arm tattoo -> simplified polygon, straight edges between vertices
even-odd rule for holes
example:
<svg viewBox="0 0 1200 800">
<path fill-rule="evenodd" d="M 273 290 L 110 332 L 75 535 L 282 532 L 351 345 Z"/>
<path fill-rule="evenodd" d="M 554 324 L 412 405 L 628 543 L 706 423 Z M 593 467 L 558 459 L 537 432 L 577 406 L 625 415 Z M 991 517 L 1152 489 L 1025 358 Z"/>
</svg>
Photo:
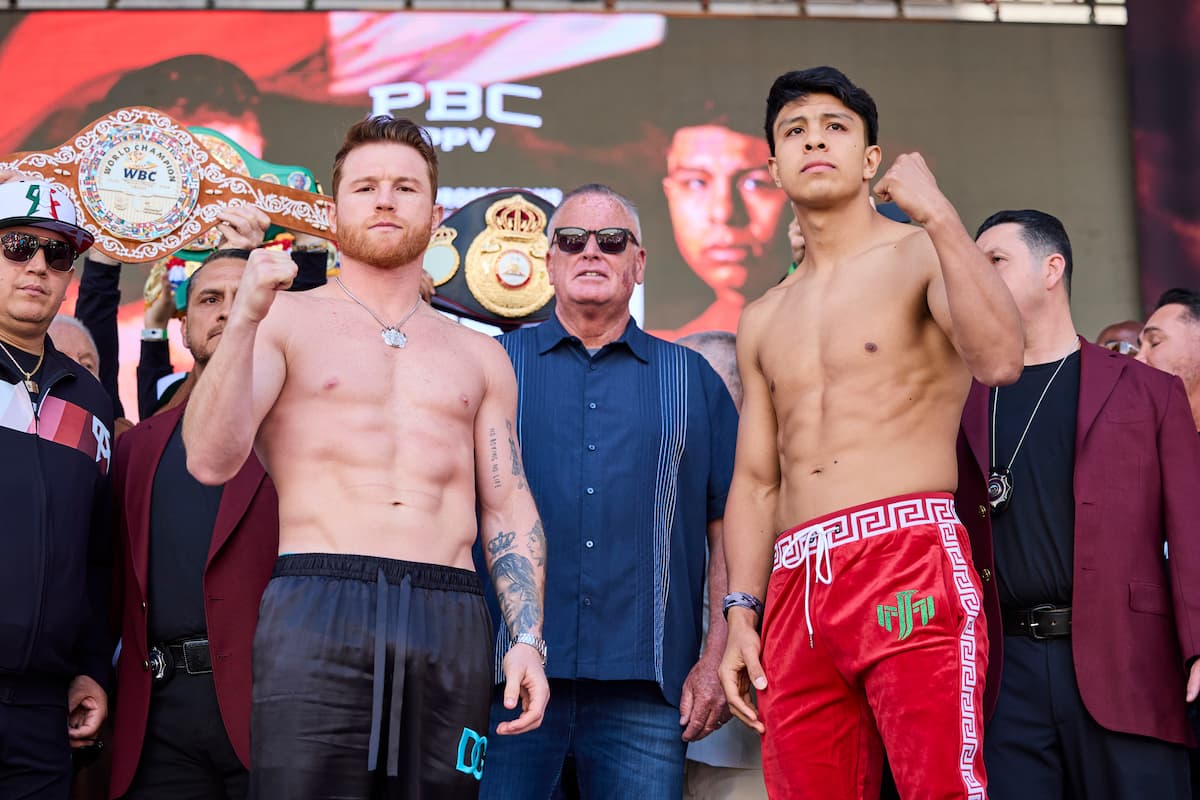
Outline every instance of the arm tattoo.
<svg viewBox="0 0 1200 800">
<path fill-rule="evenodd" d="M 495 428 L 489 428 L 488 435 L 490 454 L 490 475 L 493 488 L 499 488 L 501 484 L 501 480 L 499 474 L 499 462 L 497 442 L 497 433 Z"/>
<path fill-rule="evenodd" d="M 529 559 L 516 553 L 508 553 L 493 561 L 490 572 L 504 618 L 510 630 L 514 635 L 526 632 L 534 632 L 539 628 L 543 617 L 542 599 L 535 580 L 533 567 Z"/>
<path fill-rule="evenodd" d="M 546 554 L 546 539 L 543 528 L 542 522 L 538 519 L 528 535 L 529 551 L 537 567 L 544 567 Z"/>
<path fill-rule="evenodd" d="M 506 532 L 500 530 L 495 537 L 488 543 L 488 550 L 494 556 L 504 552 L 512 548 L 516 535 L 515 531 Z"/>
<path fill-rule="evenodd" d="M 515 439 L 512 420 L 505 420 L 508 434 L 508 442 L 510 449 L 512 462 L 511 469 L 512 475 L 517 478 L 518 489 L 524 489 L 526 485 L 523 472 L 520 461 L 518 447 Z"/>
</svg>

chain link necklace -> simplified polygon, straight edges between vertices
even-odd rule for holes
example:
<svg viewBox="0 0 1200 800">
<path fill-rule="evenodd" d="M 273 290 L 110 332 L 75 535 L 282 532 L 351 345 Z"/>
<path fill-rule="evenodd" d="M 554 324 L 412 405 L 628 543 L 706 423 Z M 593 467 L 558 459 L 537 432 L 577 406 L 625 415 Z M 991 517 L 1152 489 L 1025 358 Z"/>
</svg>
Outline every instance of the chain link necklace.
<svg viewBox="0 0 1200 800">
<path fill-rule="evenodd" d="M 355 296 L 341 281 L 339 276 L 335 276 L 334 280 L 346 295 L 365 310 L 382 326 L 381 335 L 384 343 L 391 347 L 398 348 L 405 348 L 407 343 L 407 335 L 400 329 L 418 309 L 422 301 L 419 295 L 411 309 L 394 325 L 389 325 L 385 322 L 369 307 Z"/>
<path fill-rule="evenodd" d="M 1074 349 L 1060 360 L 1038 399 L 1006 467 L 998 467 L 993 463 L 990 469 L 987 485 L 989 505 L 994 515 L 1002 514 L 1009 507 L 1014 489 L 1011 472 L 1011 468 L 1023 443 L 1035 417 L 1050 387 L 1069 357 L 1075 353 Z M 994 463 L 996 455 L 995 439 L 996 433 L 996 411 L 998 406 L 999 386 L 993 389 L 991 427 L 991 455 Z"/>
<path fill-rule="evenodd" d="M 28 393 L 32 396 L 36 396 L 39 392 L 39 385 L 33 378 L 42 365 L 44 357 L 44 351 L 40 354 L 36 363 L 31 371 L 24 370 L 20 364 L 4 344 L 0 341 L 0 347 L 16 367 L 18 371 L 24 375 L 23 383 Z"/>
</svg>

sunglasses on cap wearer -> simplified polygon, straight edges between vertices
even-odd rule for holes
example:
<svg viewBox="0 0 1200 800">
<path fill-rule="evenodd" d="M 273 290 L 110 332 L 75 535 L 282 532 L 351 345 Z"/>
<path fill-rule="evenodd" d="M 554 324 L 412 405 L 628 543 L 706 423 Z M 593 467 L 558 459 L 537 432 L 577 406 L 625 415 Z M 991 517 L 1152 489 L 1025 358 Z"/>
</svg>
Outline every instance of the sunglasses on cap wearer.
<svg viewBox="0 0 1200 800">
<path fill-rule="evenodd" d="M 1102 346 L 1111 351 L 1130 356 L 1137 355 L 1140 349 L 1136 343 L 1120 340 L 1111 340 L 1103 342 Z"/>
<path fill-rule="evenodd" d="M 622 253 L 631 240 L 635 246 L 639 244 L 633 233 L 628 228 L 610 227 L 594 230 L 589 230 L 577 227 L 562 227 L 555 229 L 552 238 L 559 250 L 568 254 L 577 254 L 585 249 L 589 236 L 594 235 L 599 249 L 604 253 L 612 255 Z"/>
<path fill-rule="evenodd" d="M 70 272 L 77 254 L 71 245 L 63 241 L 41 237 L 25 232 L 9 231 L 0 236 L 0 251 L 7 260 L 17 263 L 28 263 L 41 248 L 46 262 L 48 268 L 61 272 Z"/>
</svg>

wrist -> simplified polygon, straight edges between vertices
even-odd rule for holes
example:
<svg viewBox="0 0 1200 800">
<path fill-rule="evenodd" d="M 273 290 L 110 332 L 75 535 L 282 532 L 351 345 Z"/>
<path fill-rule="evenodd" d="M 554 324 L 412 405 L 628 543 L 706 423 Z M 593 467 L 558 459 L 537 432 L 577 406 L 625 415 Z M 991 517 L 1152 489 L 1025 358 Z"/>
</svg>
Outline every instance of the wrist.
<svg viewBox="0 0 1200 800">
<path fill-rule="evenodd" d="M 913 220 L 920 223 L 931 235 L 935 235 L 948 228 L 963 226 L 956 210 L 948 200 L 944 198 L 942 203 L 936 205 L 925 220 Z"/>
<path fill-rule="evenodd" d="M 164 342 L 168 340 L 168 333 L 165 326 L 159 326 L 152 323 L 148 320 L 147 327 L 143 328 L 141 332 L 141 340 L 145 342 Z"/>
<path fill-rule="evenodd" d="M 110 257 L 95 249 L 91 249 L 86 256 L 86 261 L 90 261 L 105 266 L 120 266 L 120 262 Z"/>
<path fill-rule="evenodd" d="M 541 659 L 542 666 L 545 667 L 548 653 L 548 648 L 544 640 L 540 637 L 531 633 L 522 633 L 513 637 L 513 641 L 510 647 L 510 651 L 517 646 L 526 646 L 536 651 Z"/>
</svg>

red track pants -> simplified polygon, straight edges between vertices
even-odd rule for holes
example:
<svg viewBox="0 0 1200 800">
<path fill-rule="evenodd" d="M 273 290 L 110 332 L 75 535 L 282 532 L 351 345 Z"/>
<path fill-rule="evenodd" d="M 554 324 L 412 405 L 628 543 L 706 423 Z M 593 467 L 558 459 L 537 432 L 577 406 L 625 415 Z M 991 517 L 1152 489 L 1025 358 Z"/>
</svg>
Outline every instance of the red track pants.
<svg viewBox="0 0 1200 800">
<path fill-rule="evenodd" d="M 785 800 L 862 800 L 879 797 L 882 752 L 885 748 L 901 795 L 905 800 L 986 799 L 986 781 L 982 758 L 982 697 L 988 647 L 978 579 L 972 566 L 967 534 L 956 515 L 951 494 L 918 494 L 895 497 L 829 514 L 783 534 L 777 540 L 763 626 L 763 662 L 769 686 L 757 696 L 766 731 L 763 743 L 764 772 L 770 797 Z"/>
</svg>

